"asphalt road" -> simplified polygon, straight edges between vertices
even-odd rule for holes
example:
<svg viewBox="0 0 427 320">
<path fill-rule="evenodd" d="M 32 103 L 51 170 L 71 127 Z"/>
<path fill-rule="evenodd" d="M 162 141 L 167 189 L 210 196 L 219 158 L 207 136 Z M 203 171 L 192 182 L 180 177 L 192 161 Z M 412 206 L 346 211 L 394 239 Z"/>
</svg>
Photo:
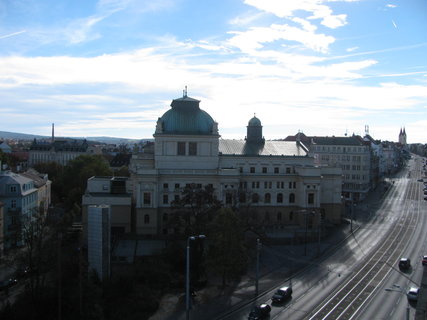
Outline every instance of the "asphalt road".
<svg viewBox="0 0 427 320">
<path fill-rule="evenodd" d="M 384 274 L 381 279 L 368 283 L 372 291 L 350 316 L 342 314 L 339 319 L 405 319 L 409 309 L 410 319 L 414 319 L 415 309 L 415 304 L 408 302 L 405 294 L 409 286 L 420 286 L 423 269 L 420 262 L 422 254 L 427 254 L 427 240 L 425 234 L 427 223 L 426 211 L 427 202 L 423 200 L 422 191 L 423 183 L 416 180 L 422 177 L 422 164 L 420 159 L 414 158 L 409 161 L 408 167 L 400 172 L 399 176 L 395 178 L 393 186 L 381 201 L 366 203 L 364 210 L 359 210 L 359 214 L 364 214 L 353 227 L 355 231 L 335 253 L 320 261 L 313 261 L 305 271 L 292 278 L 293 298 L 279 306 L 272 306 L 270 319 L 327 319 L 322 316 L 317 316 L 314 310 L 318 309 L 320 305 L 333 298 L 335 293 L 350 279 L 356 276 L 366 262 L 390 232 L 391 228 L 402 221 L 403 214 L 413 221 L 413 227 L 407 233 L 408 239 L 395 250 L 393 254 L 410 257 L 412 261 L 412 268 L 406 273 L 401 273 L 397 267 L 398 258 L 381 266 Z M 249 305 L 221 319 L 247 319 L 251 306 Z M 254 303 L 271 303 L 270 299 L 276 288 L 261 295 Z M 290 285 L 289 280 L 277 285 Z"/>
</svg>

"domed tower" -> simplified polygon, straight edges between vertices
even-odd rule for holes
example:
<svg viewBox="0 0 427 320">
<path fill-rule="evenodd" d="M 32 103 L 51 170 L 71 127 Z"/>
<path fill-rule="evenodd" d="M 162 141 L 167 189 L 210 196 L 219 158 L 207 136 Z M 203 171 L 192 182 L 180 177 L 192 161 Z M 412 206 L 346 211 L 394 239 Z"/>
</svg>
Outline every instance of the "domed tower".
<svg viewBox="0 0 427 320">
<path fill-rule="evenodd" d="M 247 128 L 247 132 L 246 141 L 250 143 L 264 143 L 265 139 L 263 138 L 261 121 L 254 115 L 254 117 L 249 120 Z"/>
<path fill-rule="evenodd" d="M 208 169 L 217 168 L 218 163 L 219 143 L 218 125 L 207 112 L 199 108 L 200 101 L 187 96 L 186 90 L 184 90 L 183 98 L 174 99 L 171 104 L 171 108 L 167 111 L 158 119 L 154 135 L 155 139 L 155 156 L 156 168 L 163 169 L 169 168 L 188 169 Z"/>
</svg>

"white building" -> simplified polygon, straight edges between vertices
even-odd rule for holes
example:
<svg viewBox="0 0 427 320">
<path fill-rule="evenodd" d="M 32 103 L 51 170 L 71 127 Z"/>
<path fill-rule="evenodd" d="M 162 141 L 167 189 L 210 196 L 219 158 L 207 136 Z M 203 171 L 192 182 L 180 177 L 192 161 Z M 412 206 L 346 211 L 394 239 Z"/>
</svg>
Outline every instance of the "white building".
<svg viewBox="0 0 427 320">
<path fill-rule="evenodd" d="M 341 199 L 342 168 L 326 168 L 314 165 L 313 157 L 309 156 L 307 147 L 301 141 L 274 141 L 264 139 L 260 120 L 254 116 L 248 123 L 246 138 L 241 140 L 221 139 L 217 124 L 208 113 L 200 109 L 198 100 L 193 99 L 184 94 L 183 98 L 172 100 L 171 109 L 158 119 L 154 135 L 155 141 L 151 148 L 145 148 L 144 152 L 134 155 L 130 164 L 131 177 L 136 205 L 136 234 L 167 234 L 172 232 L 165 227 L 172 212 L 171 202 L 180 197 L 183 189 L 186 185 L 193 184 L 200 187 L 210 185 L 214 186 L 216 197 L 226 206 L 235 207 L 250 206 L 256 213 L 258 222 L 268 227 L 283 226 L 304 226 L 306 210 L 318 212 L 325 219 L 332 223 L 340 223 L 342 210 Z"/>
<path fill-rule="evenodd" d="M 88 255 L 89 271 L 94 270 L 96 271 L 100 279 L 109 278 L 110 274 L 110 264 L 111 238 L 110 223 L 111 215 L 109 206 L 103 205 L 101 206 L 89 206 L 88 213 Z"/>
</svg>

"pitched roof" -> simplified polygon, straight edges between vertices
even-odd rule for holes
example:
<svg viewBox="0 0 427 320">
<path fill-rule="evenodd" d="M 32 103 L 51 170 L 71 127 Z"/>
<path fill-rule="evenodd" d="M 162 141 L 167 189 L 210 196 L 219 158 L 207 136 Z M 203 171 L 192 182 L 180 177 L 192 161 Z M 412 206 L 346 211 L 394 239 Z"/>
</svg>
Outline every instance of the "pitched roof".
<svg viewBox="0 0 427 320">
<path fill-rule="evenodd" d="M 254 156 L 306 156 L 307 152 L 302 145 L 295 142 L 284 141 L 268 140 L 263 143 L 249 143 L 245 140 L 239 140 L 219 139 L 219 150 L 222 155 L 231 155 Z"/>
</svg>

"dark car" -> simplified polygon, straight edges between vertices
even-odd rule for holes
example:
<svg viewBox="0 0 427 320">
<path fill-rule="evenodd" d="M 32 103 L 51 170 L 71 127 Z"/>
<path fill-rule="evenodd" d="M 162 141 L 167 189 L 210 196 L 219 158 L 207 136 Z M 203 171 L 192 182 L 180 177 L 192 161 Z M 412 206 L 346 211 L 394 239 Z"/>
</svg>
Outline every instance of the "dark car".
<svg viewBox="0 0 427 320">
<path fill-rule="evenodd" d="M 251 320 L 256 320 L 265 319 L 269 316 L 271 309 L 270 305 L 266 304 L 261 304 L 257 306 L 255 306 L 253 307 L 249 315 L 248 319 Z"/>
<path fill-rule="evenodd" d="M 402 270 L 406 270 L 410 269 L 411 265 L 410 259 L 408 258 L 401 258 L 399 262 L 399 269 Z"/>
<path fill-rule="evenodd" d="M 282 287 L 275 292 L 271 299 L 273 303 L 280 303 L 284 301 L 292 296 L 292 287 Z"/>
<path fill-rule="evenodd" d="M 421 261 L 423 266 L 427 265 L 427 255 L 424 255 Z"/>
<path fill-rule="evenodd" d="M 418 300 L 419 292 L 419 288 L 413 287 L 412 287 L 408 290 L 407 295 L 407 299 L 412 301 L 416 301 Z"/>
<path fill-rule="evenodd" d="M 17 279 L 13 278 L 8 279 L 3 281 L 0 281 L 0 291 L 5 291 L 9 289 L 11 287 L 17 284 Z"/>
</svg>

